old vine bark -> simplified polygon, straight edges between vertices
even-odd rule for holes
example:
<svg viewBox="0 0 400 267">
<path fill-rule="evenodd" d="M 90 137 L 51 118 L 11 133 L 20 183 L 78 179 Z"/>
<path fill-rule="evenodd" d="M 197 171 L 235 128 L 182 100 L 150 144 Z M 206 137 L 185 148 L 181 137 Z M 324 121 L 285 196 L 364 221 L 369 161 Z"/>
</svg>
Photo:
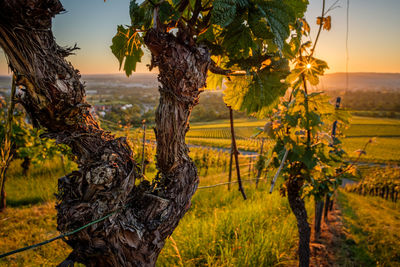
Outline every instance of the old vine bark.
<svg viewBox="0 0 400 267">
<path fill-rule="evenodd" d="M 90 113 L 90 106 L 85 100 L 85 91 L 78 71 L 65 59 L 74 49 L 60 47 L 56 44 L 51 29 L 51 18 L 64 10 L 59 0 L 0 0 L 0 44 L 8 59 L 10 68 L 18 75 L 18 85 L 23 86 L 18 95 L 18 102 L 24 106 L 36 127 L 44 127 L 47 131 L 47 136 L 71 147 L 79 166 L 79 170 L 60 178 L 57 209 L 58 230 L 62 232 L 72 230 L 118 209 L 116 214 L 70 237 L 66 241 L 74 250 L 62 264 L 66 266 L 78 261 L 89 266 L 154 266 L 159 253 L 166 239 L 173 231 L 182 217 L 190 206 L 190 200 L 198 185 L 197 170 L 188 155 L 188 149 L 185 143 L 185 135 L 188 130 L 188 120 L 193 106 L 197 104 L 199 95 L 199 88 L 204 87 L 210 59 L 207 49 L 195 46 L 189 47 L 184 39 L 155 29 L 148 32 L 145 37 L 146 44 L 152 53 L 152 65 L 160 67 L 160 103 L 156 113 L 157 165 L 159 171 L 156 181 L 152 184 L 146 181 L 135 187 L 135 179 L 140 178 L 140 171 L 133 159 L 131 150 L 124 138 L 117 138 L 101 129 Z"/>
<path fill-rule="evenodd" d="M 299 267 L 308 267 L 310 259 L 310 239 L 311 229 L 307 220 L 307 212 L 305 207 L 305 203 L 303 199 L 300 195 L 300 191 L 304 183 L 304 178 L 299 170 L 301 169 L 301 164 L 297 163 L 294 163 L 295 165 L 286 183 L 287 192 L 289 204 L 296 218 L 298 227 L 299 235 Z"/>
</svg>

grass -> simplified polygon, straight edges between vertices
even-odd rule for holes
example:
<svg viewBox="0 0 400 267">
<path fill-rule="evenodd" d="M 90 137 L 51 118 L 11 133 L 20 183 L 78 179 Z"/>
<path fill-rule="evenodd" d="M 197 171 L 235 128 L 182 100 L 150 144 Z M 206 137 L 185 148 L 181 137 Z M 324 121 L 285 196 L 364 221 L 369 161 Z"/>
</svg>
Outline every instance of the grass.
<svg viewBox="0 0 400 267">
<path fill-rule="evenodd" d="M 377 126 L 376 124 L 352 124 L 349 128 L 349 129 L 345 131 L 346 135 L 346 137 L 395 137 L 399 138 L 400 136 L 400 125 L 381 125 Z"/>
<path fill-rule="evenodd" d="M 228 191 L 227 186 L 223 186 L 209 189 L 199 189 L 193 199 L 192 207 L 177 228 L 171 238 L 167 242 L 160 256 L 157 266 L 274 266 L 296 264 L 297 230 L 295 218 L 291 212 L 286 198 L 280 196 L 277 189 L 273 194 L 268 194 L 269 185 L 262 181 L 257 191 L 253 183 L 244 183 L 245 189 L 249 199 L 244 202 L 237 188 L 237 184 L 232 185 L 232 190 Z M 58 235 L 56 228 L 56 212 L 54 208 L 55 202 L 51 198 L 48 202 L 25 207 L 9 207 L 6 212 L 0 214 L 0 251 L 4 252 L 39 242 Z M 0 261 L 0 266 L 50 266 L 61 262 L 71 250 L 61 241 L 57 241 L 34 250 L 23 252 Z M 212 175 L 201 178 L 201 185 L 213 184 L 227 179 L 227 174 L 217 175 L 211 170 Z M 42 190 L 51 192 L 54 188 L 51 183 L 42 183 Z M 31 194 L 40 197 L 40 193 L 35 189 Z M 308 202 L 308 208 L 312 213 L 312 205 Z"/>
<path fill-rule="evenodd" d="M 377 137 L 373 143 L 369 144 L 366 150 L 367 154 L 362 156 L 361 161 L 367 160 L 370 161 L 375 161 L 380 162 L 385 161 L 400 162 L 400 138 L 389 138 Z M 347 138 L 343 140 L 344 148 L 348 154 L 350 158 L 357 158 L 358 154 L 355 151 L 363 148 L 370 138 L 371 137 L 359 137 L 355 138 Z"/>
<path fill-rule="evenodd" d="M 346 136 L 343 140 L 345 150 L 348 154 L 349 158 L 357 158 L 358 154 L 355 151 L 363 148 L 370 139 L 375 137 L 375 142 L 367 147 L 367 154 L 362 156 L 362 160 L 382 162 L 390 161 L 393 162 L 400 162 L 400 120 L 396 119 L 358 117 L 354 116 L 351 120 L 351 126 L 343 131 Z M 231 143 L 230 136 L 230 126 L 228 121 L 222 121 L 207 123 L 197 123 L 193 125 L 187 135 L 187 141 L 192 144 L 205 146 L 229 148 Z M 235 128 L 237 139 L 239 149 L 250 151 L 259 151 L 259 142 L 248 139 L 253 135 L 255 128 L 263 125 L 264 121 L 249 119 L 239 119 L 235 121 Z"/>
<path fill-rule="evenodd" d="M 27 177 L 22 174 L 21 160 L 14 160 L 11 164 L 7 172 L 8 178 L 6 185 L 7 201 L 8 208 L 2 213 L 0 213 L 0 251 L 1 253 L 37 243 L 53 237 L 59 234 L 56 228 L 55 194 L 57 189 L 57 179 L 65 174 L 63 168 L 61 159 L 56 157 L 37 166 L 32 165 Z M 70 250 L 64 242 L 60 241 L 56 241 L 50 245 L 41 247 L 37 249 L 10 256 L 0 260 L 0 266 L 53 266 L 59 264 L 68 254 Z M 65 168 L 65 172 L 69 172 L 75 168 L 75 164 L 66 160 Z"/>
<path fill-rule="evenodd" d="M 215 128 L 229 128 L 230 126 L 230 121 L 228 120 L 222 120 L 218 121 L 208 122 L 203 122 L 191 123 L 190 128 L 191 129 L 197 129 L 210 128 L 208 129 Z M 235 119 L 234 122 L 235 129 L 238 127 L 253 127 L 253 128 L 257 127 L 261 127 L 265 125 L 266 121 L 259 120 L 253 118 L 245 119 L 241 118 L 243 119 Z"/>
<path fill-rule="evenodd" d="M 229 139 L 230 141 L 231 131 L 230 133 L 230 128 L 226 127 L 221 127 L 219 128 L 198 128 L 192 129 L 188 132 L 187 137 L 190 138 L 210 138 Z M 242 139 L 249 138 L 253 135 L 255 131 L 254 128 L 247 126 L 243 127 L 235 127 L 235 135 L 237 139 Z"/>
<path fill-rule="evenodd" d="M 395 125 L 399 126 L 400 124 L 400 119 L 384 118 L 368 117 L 352 116 L 351 120 L 351 124 L 360 125 L 372 125 L 370 124 L 377 125 Z"/>
<path fill-rule="evenodd" d="M 367 146 L 366 150 L 367 154 L 362 156 L 362 160 L 377 161 L 385 161 L 400 162 L 400 120 L 396 119 L 376 118 L 353 117 L 349 128 L 345 132 L 346 137 L 343 141 L 345 149 L 349 155 L 350 158 L 355 158 L 359 155 L 355 151 L 359 149 L 362 149 L 369 139 L 375 138 L 375 142 Z"/>
<path fill-rule="evenodd" d="M 5 212 L 0 214 L 0 251 L 5 252 L 37 243 L 56 236 L 59 234 L 56 229 L 56 214 L 54 202 L 49 202 L 44 204 L 36 205 L 32 207 L 14 208 L 8 208 Z M 36 249 L 9 256 L 0 260 L 0 266 L 54 266 L 62 262 L 71 251 L 65 243 L 60 240 Z"/>
<path fill-rule="evenodd" d="M 341 251 L 344 253 L 350 253 L 351 257 L 350 262 L 342 266 L 358 266 L 353 263 L 357 262 L 359 266 L 400 266 L 400 203 L 394 203 L 375 197 L 366 197 L 346 192 L 340 190 L 338 196 L 345 224 L 349 230 L 349 234 L 356 244 L 348 247 L 351 251 Z"/>
<path fill-rule="evenodd" d="M 189 211 L 167 242 L 159 258 L 157 266 L 285 266 L 297 264 L 296 254 L 298 237 L 296 222 L 289 208 L 287 199 L 279 195 L 277 190 L 272 194 L 267 193 L 269 187 L 265 182 L 261 182 L 259 190 L 255 190 L 254 183 L 243 183 L 249 199 L 245 202 L 237 190 L 237 184 L 232 184 L 232 190 L 228 191 L 226 186 L 207 189 L 199 189 L 193 199 L 193 204 Z M 57 178 L 64 174 L 60 160 L 56 158 L 37 167 L 33 167 L 28 177 L 24 177 L 18 161 L 14 161 L 8 172 L 10 177 L 6 186 L 9 207 L 0 217 L 0 253 L 42 241 L 57 235 L 55 203 L 54 195 L 57 185 Z M 342 244 L 339 266 L 400 266 L 400 206 L 380 199 L 355 195 L 340 191 L 339 196 L 345 222 L 349 229 L 349 238 Z M 368 145 L 366 158 L 373 160 L 400 160 L 400 138 L 396 137 L 400 126 L 400 120 L 354 117 L 351 126 L 347 131 L 348 138 L 344 140 L 345 147 L 353 158 L 352 152 L 363 147 L 370 137 L 377 135 L 376 143 Z M 60 263 L 68 254 L 70 250 L 61 240 L 32 251 L 28 251 L 0 260 L 0 266 L 51 266 Z M 229 121 L 192 124 L 187 140 L 191 143 L 209 146 L 230 147 L 229 128 Z M 239 119 L 235 121 L 238 135 L 244 138 L 252 133 L 254 128 L 263 125 L 263 121 Z M 221 174 L 221 169 L 209 168 L 208 176 L 199 178 L 201 186 L 227 181 L 227 173 Z M 259 142 L 242 139 L 237 141 L 239 148 L 256 151 L 259 149 Z M 253 178 L 247 174 L 248 167 L 244 161 L 242 172 L 244 179 Z M 309 216 L 313 213 L 312 201 L 307 201 Z M 66 171 L 73 169 L 74 165 L 68 165 Z"/>
<path fill-rule="evenodd" d="M 375 138 L 375 143 L 369 145 L 367 149 L 367 154 L 362 156 L 361 161 L 390 162 L 400 162 L 400 119 L 395 119 L 353 116 L 348 129 L 344 129 L 345 138 L 343 138 L 344 148 L 350 159 L 354 159 L 359 156 L 355 151 L 362 149 L 371 138 Z M 228 120 L 222 120 L 220 121 L 192 123 L 190 129 L 185 140 L 190 144 L 211 147 L 220 147 L 229 149 L 231 144 L 230 131 L 230 125 Z M 260 148 L 260 139 L 249 138 L 255 133 L 257 127 L 261 127 L 265 124 L 265 120 L 249 119 L 237 119 L 235 122 L 235 133 L 239 150 L 257 152 Z M 148 129 L 146 135 L 150 138 L 155 139 L 153 129 Z M 272 146 L 272 142 L 270 140 L 267 145 Z"/>
<path fill-rule="evenodd" d="M 33 165 L 31 167 L 28 176 L 22 175 L 21 160 L 16 160 L 12 162 L 7 174 L 9 178 L 6 183 L 7 205 L 13 207 L 42 203 L 54 200 L 57 189 L 57 184 L 58 178 L 63 176 L 66 172 L 70 172 L 75 166 L 75 164 L 67 160 L 63 170 L 61 159 L 56 157 L 37 166 Z"/>
<path fill-rule="evenodd" d="M 271 195 L 266 193 L 267 187 L 264 183 L 259 191 L 254 190 L 254 184 L 245 183 L 246 192 L 250 198 L 244 202 L 235 187 L 228 193 L 225 187 L 210 189 L 203 189 L 196 193 L 191 210 L 183 219 L 167 243 L 159 258 L 157 266 L 285 266 L 296 263 L 297 233 L 297 227 L 295 219 L 291 212 L 286 198 L 281 197 L 277 191 Z M 308 204 L 309 209 L 313 208 Z"/>
<path fill-rule="evenodd" d="M 192 138 L 188 137 L 187 139 L 186 137 L 186 142 L 190 144 L 195 145 L 211 147 L 217 147 L 221 148 L 230 149 L 231 145 L 231 139 L 208 138 Z M 248 151 L 260 151 L 261 141 L 256 139 L 239 140 L 241 139 L 237 140 L 236 139 L 237 146 L 239 150 Z M 272 142 L 268 141 L 264 143 L 265 147 L 269 147 L 268 148 L 272 147 Z"/>
</svg>

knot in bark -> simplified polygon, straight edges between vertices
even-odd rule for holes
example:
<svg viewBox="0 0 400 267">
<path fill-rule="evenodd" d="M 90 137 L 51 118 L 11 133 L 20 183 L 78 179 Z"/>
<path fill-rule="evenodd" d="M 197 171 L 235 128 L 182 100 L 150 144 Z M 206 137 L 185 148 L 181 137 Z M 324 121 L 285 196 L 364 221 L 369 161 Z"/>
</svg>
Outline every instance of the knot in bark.
<svg viewBox="0 0 400 267">
<path fill-rule="evenodd" d="M 100 166 L 98 167 L 93 169 L 89 172 L 86 175 L 86 179 L 89 184 L 104 185 L 112 184 L 111 183 L 112 181 L 115 176 L 116 172 L 116 169 L 112 167 L 108 166 Z"/>
</svg>

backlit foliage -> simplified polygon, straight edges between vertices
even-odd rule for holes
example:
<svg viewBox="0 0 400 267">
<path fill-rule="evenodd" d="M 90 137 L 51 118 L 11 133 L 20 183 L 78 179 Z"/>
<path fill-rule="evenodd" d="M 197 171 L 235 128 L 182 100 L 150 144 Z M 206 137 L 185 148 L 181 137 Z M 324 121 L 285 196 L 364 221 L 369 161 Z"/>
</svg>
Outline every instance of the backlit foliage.
<svg viewBox="0 0 400 267">
<path fill-rule="evenodd" d="M 145 46 L 143 42 L 143 38 L 148 30 L 155 27 L 164 32 L 170 32 L 176 36 L 184 35 L 188 46 L 199 45 L 206 46 L 210 52 L 213 62 L 208 77 L 208 89 L 222 88 L 225 80 L 225 102 L 235 109 L 244 110 L 251 114 L 263 115 L 284 94 L 288 86 L 285 79 L 289 73 L 288 59 L 293 58 L 299 48 L 300 41 L 302 34 L 303 16 L 308 4 L 307 0 L 180 0 L 159 1 L 147 0 L 140 4 L 131 1 L 130 6 L 131 26 L 118 26 L 118 32 L 114 38 L 111 49 L 128 76 L 132 74 L 144 53 Z"/>
</svg>

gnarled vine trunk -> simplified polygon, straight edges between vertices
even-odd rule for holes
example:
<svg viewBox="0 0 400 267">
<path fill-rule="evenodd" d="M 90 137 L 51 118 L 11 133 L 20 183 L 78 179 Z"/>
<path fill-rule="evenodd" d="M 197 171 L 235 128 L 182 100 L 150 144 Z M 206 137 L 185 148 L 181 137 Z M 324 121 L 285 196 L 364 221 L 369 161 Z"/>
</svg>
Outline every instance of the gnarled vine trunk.
<svg viewBox="0 0 400 267">
<path fill-rule="evenodd" d="M 65 58 L 74 50 L 57 46 L 51 31 L 51 18 L 64 10 L 59 0 L 0 0 L 0 44 L 8 58 L 10 68 L 18 75 L 18 85 L 24 87 L 18 96 L 20 102 L 25 108 L 35 126 L 47 128 L 47 136 L 71 147 L 79 165 L 79 170 L 60 178 L 57 209 L 58 230 L 62 232 L 70 231 L 102 217 L 113 211 L 119 211 L 105 220 L 68 237 L 66 241 L 74 250 L 63 263 L 65 267 L 75 262 L 80 262 L 90 266 L 154 266 L 166 239 L 173 231 L 182 217 L 189 208 L 191 198 L 197 188 L 198 180 L 197 172 L 194 164 L 188 155 L 188 149 L 185 143 L 185 135 L 188 130 L 188 121 L 192 108 L 198 102 L 199 88 L 204 87 L 210 59 L 207 49 L 200 47 L 190 47 L 173 35 L 161 32 L 156 29 L 150 31 L 146 34 L 145 41 L 152 54 L 152 64 L 159 67 L 160 95 L 160 103 L 156 113 L 157 165 L 159 172 L 155 183 L 143 182 L 135 187 L 135 179 L 139 178 L 140 171 L 133 159 L 131 150 L 124 138 L 117 138 L 101 129 L 90 113 L 90 106 L 85 100 L 84 86 L 80 81 L 80 74 Z"/>
<path fill-rule="evenodd" d="M 286 183 L 287 192 L 289 204 L 296 218 L 298 227 L 299 237 L 299 246 L 298 250 L 299 260 L 299 267 L 308 267 L 310 260 L 310 238 L 311 230 L 309 224 L 307 220 L 307 212 L 305 206 L 304 200 L 300 195 L 300 191 L 304 183 L 304 177 L 295 172 L 289 176 L 289 177 Z"/>
</svg>

